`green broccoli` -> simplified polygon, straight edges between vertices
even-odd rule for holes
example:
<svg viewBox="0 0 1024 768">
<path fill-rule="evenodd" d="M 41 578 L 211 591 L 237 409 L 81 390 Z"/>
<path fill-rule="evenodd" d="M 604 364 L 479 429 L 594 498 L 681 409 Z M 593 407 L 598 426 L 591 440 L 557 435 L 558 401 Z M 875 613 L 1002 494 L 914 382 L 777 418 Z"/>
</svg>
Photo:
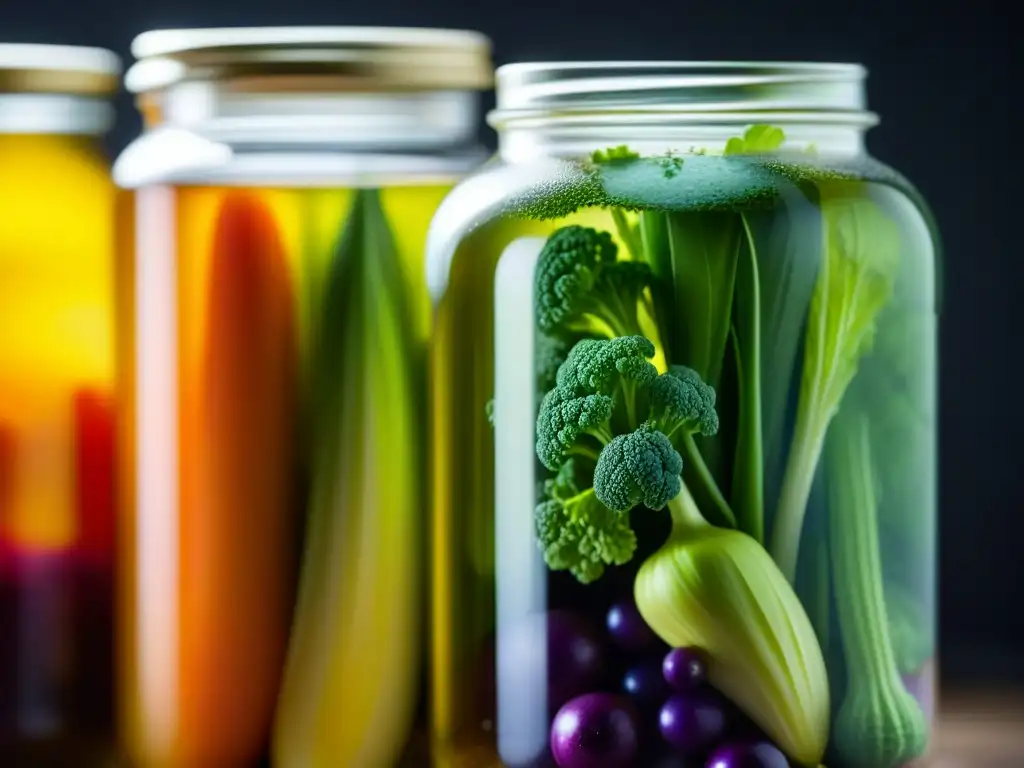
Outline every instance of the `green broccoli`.
<svg viewBox="0 0 1024 768">
<path fill-rule="evenodd" d="M 670 437 L 680 429 L 688 433 L 699 433 L 706 436 L 713 436 L 718 432 L 719 420 L 715 409 L 716 394 L 714 389 L 702 381 L 699 375 L 691 369 L 683 366 L 672 366 L 666 375 L 661 376 L 651 385 L 651 407 L 660 430 Z"/>
<path fill-rule="evenodd" d="M 606 566 L 624 564 L 631 559 L 636 548 L 636 537 L 629 523 L 628 515 L 612 511 L 596 499 L 593 488 L 580 492 L 575 480 L 575 467 L 573 459 L 568 459 L 554 478 L 545 481 L 544 488 L 547 499 L 537 506 L 535 514 L 536 534 L 547 564 L 553 570 L 569 570 L 582 584 L 590 583 L 602 575 Z"/>
<path fill-rule="evenodd" d="M 647 358 L 654 354 L 654 345 L 645 337 L 635 336 L 603 340 L 583 340 L 574 345 L 557 374 L 555 387 L 545 394 L 538 414 L 536 452 L 541 464 L 558 474 L 544 482 L 543 499 L 536 512 L 538 539 L 552 570 L 572 570 L 581 580 L 598 578 L 605 565 L 626 563 L 636 544 L 626 516 L 612 514 L 640 504 L 658 510 L 679 493 L 684 462 L 665 429 L 681 440 L 699 431 L 712 432 L 717 428 L 714 391 L 689 369 L 677 368 L 661 376 Z M 580 492 L 575 480 L 578 460 L 589 461 L 594 468 L 593 488 Z M 714 508 L 726 525 L 735 525 L 730 511 Z M 701 473 L 700 482 L 715 481 Z M 714 487 L 710 495 L 722 496 Z"/>
<path fill-rule="evenodd" d="M 610 337 L 642 335 L 637 305 L 644 301 L 644 291 L 651 285 L 652 273 L 647 262 L 617 260 L 618 249 L 610 233 L 573 225 L 556 230 L 547 240 L 540 254 L 535 274 L 535 309 L 539 329 L 545 334 L 572 333 Z"/>
<path fill-rule="evenodd" d="M 650 509 L 660 510 L 681 491 L 683 460 L 666 434 L 658 430 L 652 422 L 647 422 L 635 431 L 613 438 L 601 452 L 594 473 L 594 491 L 598 498 L 612 510 L 627 511 L 641 504 Z"/>
<path fill-rule="evenodd" d="M 604 340 L 585 339 L 575 344 L 556 374 L 556 385 L 542 399 L 537 422 L 537 455 L 547 469 L 558 470 L 567 454 L 587 456 L 596 461 L 597 452 L 612 439 L 611 425 L 618 407 L 627 415 L 614 419 L 618 423 L 624 417 L 629 428 L 637 426 L 635 418 L 638 387 L 646 387 L 658 376 L 657 370 L 648 360 L 654 353 L 654 345 L 641 335 Z"/>
</svg>

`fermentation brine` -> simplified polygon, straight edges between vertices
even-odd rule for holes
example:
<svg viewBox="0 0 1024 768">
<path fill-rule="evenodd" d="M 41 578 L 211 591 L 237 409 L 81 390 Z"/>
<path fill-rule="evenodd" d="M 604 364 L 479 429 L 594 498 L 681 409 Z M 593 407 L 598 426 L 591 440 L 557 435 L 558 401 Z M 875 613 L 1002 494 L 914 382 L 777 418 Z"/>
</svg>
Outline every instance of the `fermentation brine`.
<svg viewBox="0 0 1024 768">
<path fill-rule="evenodd" d="M 811 64 L 537 65 L 499 69 L 497 111 L 501 161 L 461 183 L 441 205 L 429 235 L 428 268 L 437 309 L 433 347 L 434 556 L 431 716 L 438 763 L 447 766 L 828 766 L 832 768 L 900 768 L 926 760 L 933 737 L 935 638 L 936 239 L 928 211 L 909 181 L 864 153 L 861 136 L 876 119 L 864 109 L 860 67 Z"/>
<path fill-rule="evenodd" d="M 120 61 L 109 51 L 78 47 L 0 44 L 0 267 L 0 764 L 7 766 L 70 764 L 89 766 L 109 758 L 113 744 L 112 658 L 115 527 L 114 488 L 114 189 L 100 140 L 113 121 L 109 99 L 118 86 Z"/>
<path fill-rule="evenodd" d="M 298 29 L 152 32 L 135 41 L 138 63 L 128 77 L 149 127 L 122 156 L 115 169 L 124 196 L 122 345 L 129 380 L 122 406 L 131 416 L 124 453 L 127 504 L 124 630 L 120 661 L 126 753 L 140 766 L 251 766 L 268 757 L 281 766 L 416 764 L 415 731 L 424 646 L 425 422 L 425 355 L 431 315 L 422 262 L 427 226 L 442 196 L 476 163 L 474 90 L 488 84 L 487 41 L 471 33 L 430 30 Z M 173 82 L 160 79 L 168 58 L 183 69 Z"/>
</svg>

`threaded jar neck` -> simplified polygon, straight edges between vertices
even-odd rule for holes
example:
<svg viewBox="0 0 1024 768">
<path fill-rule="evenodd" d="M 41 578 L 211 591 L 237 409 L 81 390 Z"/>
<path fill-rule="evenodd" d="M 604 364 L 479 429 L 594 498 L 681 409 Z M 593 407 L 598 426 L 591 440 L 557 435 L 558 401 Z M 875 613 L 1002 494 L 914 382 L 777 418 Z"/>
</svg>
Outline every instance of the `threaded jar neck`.
<svg viewBox="0 0 1024 768">
<path fill-rule="evenodd" d="M 590 63 L 528 63 L 508 65 L 497 70 L 497 104 L 487 121 L 499 132 L 499 151 L 506 162 L 524 162 L 534 158 L 583 156 L 598 147 L 626 144 L 643 155 L 700 148 L 715 151 L 752 123 L 779 125 L 786 133 L 788 146 L 812 145 L 824 153 L 855 154 L 863 150 L 863 133 L 878 122 L 878 117 L 866 109 L 865 68 L 857 64 L 823 63 L 724 62 L 594 62 Z"/>
</svg>

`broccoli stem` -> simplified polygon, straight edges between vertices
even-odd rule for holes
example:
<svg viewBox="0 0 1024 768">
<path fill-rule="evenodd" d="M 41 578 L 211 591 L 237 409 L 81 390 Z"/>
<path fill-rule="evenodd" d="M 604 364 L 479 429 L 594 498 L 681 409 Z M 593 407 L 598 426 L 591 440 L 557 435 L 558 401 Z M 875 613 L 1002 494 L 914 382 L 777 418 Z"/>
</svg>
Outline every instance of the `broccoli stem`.
<svg viewBox="0 0 1024 768">
<path fill-rule="evenodd" d="M 828 439 L 830 500 L 830 542 L 837 614 L 847 667 L 848 691 L 836 719 L 835 745 L 845 764 L 859 768 L 895 768 L 924 752 L 928 727 L 918 704 L 903 686 L 898 672 L 886 614 L 877 515 L 877 506 L 867 419 L 860 413 L 837 419 Z"/>
<path fill-rule="evenodd" d="M 737 528 L 736 517 L 718 486 L 711 471 L 705 463 L 692 433 L 686 431 L 680 440 L 680 446 L 684 461 L 684 465 L 691 468 L 691 480 L 695 480 L 703 493 L 707 498 L 715 512 L 715 516 L 719 519 L 719 524 L 731 528 Z"/>
<path fill-rule="evenodd" d="M 612 206 L 611 213 L 618 235 L 634 260 L 642 260 L 644 252 L 643 245 L 640 236 L 630 223 L 625 213 L 621 208 Z"/>
<path fill-rule="evenodd" d="M 770 550 L 774 560 L 791 584 L 795 580 L 801 534 L 811 489 L 822 450 L 828 421 L 823 426 L 812 422 L 808 414 L 818 412 L 815 407 L 801 407 L 794 430 L 795 435 L 788 459 L 772 532 Z"/>
</svg>

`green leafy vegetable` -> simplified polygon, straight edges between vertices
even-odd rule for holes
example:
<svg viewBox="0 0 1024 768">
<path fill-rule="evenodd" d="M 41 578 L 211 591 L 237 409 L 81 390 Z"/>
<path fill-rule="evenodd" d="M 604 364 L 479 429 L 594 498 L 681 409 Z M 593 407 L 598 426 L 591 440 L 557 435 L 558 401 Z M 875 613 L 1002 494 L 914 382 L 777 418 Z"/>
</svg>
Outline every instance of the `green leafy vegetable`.
<svg viewBox="0 0 1024 768">
<path fill-rule="evenodd" d="M 785 138 L 784 132 L 776 126 L 759 124 L 748 127 L 742 138 L 734 137 L 729 139 L 724 150 L 724 155 L 758 154 L 772 152 L 780 148 Z"/>
<path fill-rule="evenodd" d="M 873 340 L 876 318 L 889 301 L 899 260 L 899 236 L 895 223 L 853 185 L 835 182 L 822 189 L 820 205 L 825 228 L 824 252 L 807 322 L 803 372 L 794 433 L 781 490 L 771 538 L 771 553 L 791 583 L 795 575 L 804 515 L 828 426 L 858 368 L 861 357 L 867 353 Z"/>
<path fill-rule="evenodd" d="M 739 260 L 736 283 L 736 299 L 734 311 L 733 346 L 735 351 L 739 393 L 738 426 L 732 476 L 732 502 L 740 528 L 760 543 L 764 540 L 764 460 L 762 422 L 761 377 L 760 281 L 758 260 L 750 227 L 745 217 L 742 218 L 746 245 Z"/>
<path fill-rule="evenodd" d="M 275 726 L 274 755 L 285 762 L 318 763 L 325 761 L 395 763 L 413 715 L 410 692 L 416 685 L 418 650 L 414 644 L 419 601 L 417 564 L 423 536 L 416 523 L 421 518 L 421 438 L 417 394 L 419 390 L 411 315 L 400 272 L 399 256 L 376 189 L 357 190 L 337 248 L 326 274 L 320 316 L 313 345 L 313 471 L 308 524 L 298 600 Z M 343 728 L 336 727 L 337 703 L 356 691 L 362 704 Z M 364 642 L 367 633 L 377 639 L 371 646 Z"/>
<path fill-rule="evenodd" d="M 879 545 L 874 470 L 866 415 L 845 406 L 837 416 L 827 442 L 828 483 L 830 492 L 830 540 L 836 605 L 847 664 L 847 691 L 837 713 L 834 728 L 834 747 L 843 764 L 856 768 L 897 768 L 922 755 L 926 747 L 928 730 L 925 716 L 916 700 L 901 683 L 886 610 Z"/>
<path fill-rule="evenodd" d="M 667 354 L 669 360 L 684 362 L 712 386 L 717 386 L 730 325 L 737 261 L 743 233 L 740 216 L 733 212 L 671 213 L 667 222 L 672 263 L 671 282 L 674 288 L 674 314 L 670 331 L 673 343 Z"/>
</svg>

